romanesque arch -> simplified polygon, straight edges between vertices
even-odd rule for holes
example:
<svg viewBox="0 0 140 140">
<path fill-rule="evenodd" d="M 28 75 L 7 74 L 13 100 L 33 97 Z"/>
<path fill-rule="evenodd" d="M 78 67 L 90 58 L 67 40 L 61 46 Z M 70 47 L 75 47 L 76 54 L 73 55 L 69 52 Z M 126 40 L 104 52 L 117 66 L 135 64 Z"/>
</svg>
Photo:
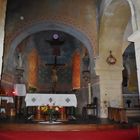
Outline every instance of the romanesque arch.
<svg viewBox="0 0 140 140">
<path fill-rule="evenodd" d="M 105 6 L 100 18 L 100 25 L 99 46 L 99 55 L 100 57 L 98 61 L 97 60 L 96 71 L 97 72 L 100 78 L 100 108 L 101 108 L 100 112 L 100 116 L 102 117 L 106 117 L 107 115 L 107 108 L 105 107 L 112 105 L 115 101 L 116 106 L 123 106 L 122 93 L 121 87 L 122 81 L 122 71 L 123 67 L 122 62 L 122 48 L 124 33 L 127 25 L 130 20 L 131 16 L 131 10 L 128 2 L 124 0 L 116 0 L 118 1 L 113 0 L 109 0 L 104 2 Z M 110 65 L 106 63 L 106 60 L 109 55 L 109 54 L 110 49 L 111 50 L 113 55 L 116 59 L 117 61 L 114 65 Z M 107 104 L 104 103 L 108 102 L 107 103 Z"/>
<path fill-rule="evenodd" d="M 65 24 L 56 22 L 57 21 L 43 21 L 45 22 L 36 23 L 30 26 L 29 26 L 22 31 L 19 35 L 15 37 L 15 39 L 11 42 L 10 47 L 9 53 L 7 55 L 5 65 L 7 61 L 7 63 L 6 67 L 3 69 L 8 69 L 10 64 L 10 68 L 12 67 L 12 63 L 11 61 L 13 57 L 14 53 L 14 52 L 16 48 L 21 42 L 22 41 L 28 37 L 29 36 L 33 34 L 41 31 L 54 30 L 62 31 L 71 35 L 77 39 L 81 42 L 83 43 L 83 44 L 87 49 L 89 53 L 91 60 L 91 65 L 94 66 L 94 63 L 93 58 L 94 56 L 93 51 L 94 53 L 93 46 L 90 44 L 92 44 L 86 35 L 82 32 L 75 28 L 71 26 L 69 26 Z"/>
</svg>

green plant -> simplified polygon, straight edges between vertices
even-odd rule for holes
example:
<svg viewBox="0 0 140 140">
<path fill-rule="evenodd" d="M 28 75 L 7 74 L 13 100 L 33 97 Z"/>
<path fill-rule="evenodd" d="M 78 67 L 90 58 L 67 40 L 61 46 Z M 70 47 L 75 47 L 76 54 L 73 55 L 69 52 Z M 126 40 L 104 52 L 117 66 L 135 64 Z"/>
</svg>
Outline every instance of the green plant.
<svg viewBox="0 0 140 140">
<path fill-rule="evenodd" d="M 37 91 L 37 89 L 38 88 L 34 87 L 29 86 L 29 92 L 33 93 Z"/>
</svg>

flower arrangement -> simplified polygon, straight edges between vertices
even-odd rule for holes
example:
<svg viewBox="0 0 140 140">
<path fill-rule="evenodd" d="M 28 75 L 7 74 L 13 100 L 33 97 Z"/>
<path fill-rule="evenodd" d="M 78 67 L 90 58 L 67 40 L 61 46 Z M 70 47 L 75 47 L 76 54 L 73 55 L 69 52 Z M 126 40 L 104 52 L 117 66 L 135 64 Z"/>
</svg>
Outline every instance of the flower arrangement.
<svg viewBox="0 0 140 140">
<path fill-rule="evenodd" d="M 45 114 L 49 116 L 49 121 L 52 122 L 54 118 L 54 116 L 59 114 L 60 108 L 57 106 L 52 106 L 46 105 L 48 106 L 43 106 L 41 107 L 41 111 Z"/>
</svg>

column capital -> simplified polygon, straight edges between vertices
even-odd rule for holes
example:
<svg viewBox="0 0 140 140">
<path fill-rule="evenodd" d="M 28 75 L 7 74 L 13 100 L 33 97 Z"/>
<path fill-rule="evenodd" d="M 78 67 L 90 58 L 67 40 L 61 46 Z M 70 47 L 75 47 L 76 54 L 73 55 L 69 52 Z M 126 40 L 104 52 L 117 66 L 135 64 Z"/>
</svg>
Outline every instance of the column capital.
<svg viewBox="0 0 140 140">
<path fill-rule="evenodd" d="M 128 41 L 135 42 L 136 42 L 140 41 L 140 30 L 138 30 L 136 31 L 128 37 Z"/>
</svg>

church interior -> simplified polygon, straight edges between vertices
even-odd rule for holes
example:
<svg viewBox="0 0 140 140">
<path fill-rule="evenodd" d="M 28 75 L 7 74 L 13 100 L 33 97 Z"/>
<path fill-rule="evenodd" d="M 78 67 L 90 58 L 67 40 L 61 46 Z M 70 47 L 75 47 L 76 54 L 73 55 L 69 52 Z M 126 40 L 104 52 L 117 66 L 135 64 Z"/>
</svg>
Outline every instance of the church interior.
<svg viewBox="0 0 140 140">
<path fill-rule="evenodd" d="M 130 135 L 122 138 L 124 140 L 138 139 L 140 130 L 140 39 L 140 0 L 75 0 L 22 0 L 0 0 L 0 91 L 0 139 L 12 140 L 18 139 L 18 135 L 14 132 L 15 137 L 8 139 L 6 131 L 31 131 L 83 131 L 111 131 L 120 129 L 123 131 L 128 131 Z M 109 136 L 111 140 L 121 140 L 121 137 L 112 138 Z M 48 136 L 50 134 L 43 134 L 51 140 Z M 75 138 L 73 133 L 71 139 Z M 88 140 L 92 138 L 88 136 Z"/>
</svg>

